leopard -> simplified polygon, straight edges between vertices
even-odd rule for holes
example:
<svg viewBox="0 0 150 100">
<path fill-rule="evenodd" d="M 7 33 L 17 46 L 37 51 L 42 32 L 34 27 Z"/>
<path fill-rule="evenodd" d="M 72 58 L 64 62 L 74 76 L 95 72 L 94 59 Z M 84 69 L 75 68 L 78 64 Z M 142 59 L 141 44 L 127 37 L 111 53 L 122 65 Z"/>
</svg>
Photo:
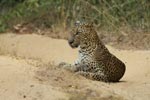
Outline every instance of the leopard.
<svg viewBox="0 0 150 100">
<path fill-rule="evenodd" d="M 123 76 L 125 74 L 126 68 L 125 64 L 122 61 L 112 54 L 110 52 L 106 47 L 102 41 L 101 41 L 95 28 L 92 22 L 84 22 L 76 21 L 74 26 L 69 34 L 68 40 L 68 44 L 69 44 L 71 48 L 78 48 L 78 53 L 79 55 L 77 60 L 71 65 L 69 66 L 68 64 L 67 68 L 74 72 L 79 74 L 87 78 L 98 81 L 109 82 L 119 82 L 119 81 Z"/>
</svg>

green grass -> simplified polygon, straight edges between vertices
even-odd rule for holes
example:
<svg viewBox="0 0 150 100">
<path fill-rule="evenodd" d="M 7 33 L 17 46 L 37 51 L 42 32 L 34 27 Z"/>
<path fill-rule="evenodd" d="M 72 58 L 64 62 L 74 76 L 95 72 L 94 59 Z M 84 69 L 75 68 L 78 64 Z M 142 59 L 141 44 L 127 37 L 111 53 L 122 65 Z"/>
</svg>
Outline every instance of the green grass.
<svg viewBox="0 0 150 100">
<path fill-rule="evenodd" d="M 18 24 L 22 24 L 33 23 L 36 27 L 41 28 L 41 27 L 50 28 L 61 27 L 65 29 L 68 28 L 73 25 L 73 24 L 76 20 L 87 21 L 91 21 L 95 23 L 98 29 L 102 30 L 111 31 L 120 31 L 120 28 L 124 27 L 128 27 L 128 28 L 133 30 L 137 30 L 137 29 L 144 32 L 149 32 L 150 30 L 150 1 L 148 0 L 20 0 L 16 1 L 8 0 L 6 3 L 6 0 L 2 0 L 1 2 L 0 0 L 0 5 L 2 8 L 0 11 L 0 32 L 4 32 L 8 29 L 12 29 L 14 25 Z"/>
</svg>

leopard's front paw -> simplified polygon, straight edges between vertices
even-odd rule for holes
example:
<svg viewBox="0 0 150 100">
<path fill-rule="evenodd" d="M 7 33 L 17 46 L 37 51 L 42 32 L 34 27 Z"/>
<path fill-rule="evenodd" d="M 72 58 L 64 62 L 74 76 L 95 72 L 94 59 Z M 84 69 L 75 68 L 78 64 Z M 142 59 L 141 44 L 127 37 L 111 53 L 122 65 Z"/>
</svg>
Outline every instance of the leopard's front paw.
<svg viewBox="0 0 150 100">
<path fill-rule="evenodd" d="M 74 66 L 70 64 L 65 62 L 60 62 L 62 63 L 59 63 L 58 67 L 61 68 L 71 71 L 73 71 L 73 73 L 76 69 L 75 66 Z"/>
</svg>

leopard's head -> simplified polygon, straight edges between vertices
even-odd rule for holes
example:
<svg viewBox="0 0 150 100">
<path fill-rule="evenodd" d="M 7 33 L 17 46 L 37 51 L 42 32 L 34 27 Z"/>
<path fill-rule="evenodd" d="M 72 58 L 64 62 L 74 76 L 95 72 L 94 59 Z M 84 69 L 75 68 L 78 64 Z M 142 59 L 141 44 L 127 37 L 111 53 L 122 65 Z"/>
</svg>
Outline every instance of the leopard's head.
<svg viewBox="0 0 150 100">
<path fill-rule="evenodd" d="M 69 45 L 73 48 L 77 48 L 78 46 L 82 47 L 86 47 L 92 44 L 92 42 L 93 42 L 98 39 L 96 38 L 98 37 L 96 32 L 93 26 L 93 23 L 80 23 L 78 20 L 75 24 L 75 27 L 74 27 L 69 35 L 70 35 L 68 39 L 68 41 Z"/>
</svg>

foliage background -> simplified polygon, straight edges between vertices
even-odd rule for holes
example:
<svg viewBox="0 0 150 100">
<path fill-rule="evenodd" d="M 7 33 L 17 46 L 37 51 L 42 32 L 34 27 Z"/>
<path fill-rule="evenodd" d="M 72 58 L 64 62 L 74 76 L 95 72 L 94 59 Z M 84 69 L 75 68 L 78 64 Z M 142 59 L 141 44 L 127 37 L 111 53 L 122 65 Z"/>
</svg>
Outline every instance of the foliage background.
<svg viewBox="0 0 150 100">
<path fill-rule="evenodd" d="M 127 26 L 128 27 L 134 29 L 140 29 L 144 31 L 149 31 L 150 27 L 150 1 L 148 0 L 6 0 L 1 0 L 0 3 L 0 8 L 1 6 L 0 13 L 0 30 L 3 31 L 7 28 L 11 28 L 12 25 L 19 23 L 28 23 L 32 22 L 37 24 L 40 28 L 42 24 L 45 27 L 51 27 L 54 25 L 58 25 L 64 27 L 68 27 L 73 24 L 75 20 L 87 20 L 94 21 L 97 26 L 97 27 L 105 29 L 110 30 L 114 29 L 117 30 L 121 27 Z"/>
<path fill-rule="evenodd" d="M 145 38 L 150 36 L 150 1 L 148 0 L 1 0 L 0 3 L 0 32 L 14 31 L 16 29 L 21 28 L 27 26 L 28 33 L 32 32 L 45 34 L 46 33 L 51 34 L 49 35 L 56 38 L 66 38 L 66 34 L 57 35 L 57 37 L 56 36 L 56 34 L 58 34 L 57 30 L 59 30 L 64 33 L 64 32 L 69 30 L 74 24 L 75 20 L 94 22 L 97 29 L 101 33 L 106 33 L 100 37 L 104 38 L 102 37 L 108 37 L 104 35 L 109 34 L 109 37 L 111 37 L 110 34 L 113 36 L 117 36 L 119 38 L 113 40 L 128 42 L 128 40 L 132 41 L 130 44 L 133 44 L 139 40 L 138 42 L 145 41 L 143 42 L 148 43 L 150 38 Z M 42 32 L 40 31 L 47 30 L 47 28 L 49 32 Z M 133 42 L 132 39 L 133 37 L 137 37 L 134 41 Z M 146 43 L 146 48 L 150 48 L 147 44 Z M 122 40 L 122 38 L 120 35 L 124 36 Z M 52 36 L 52 33 L 56 33 L 54 34 Z M 110 39 L 110 40 L 113 38 L 107 38 Z M 127 37 L 128 39 L 124 38 Z"/>
</svg>

